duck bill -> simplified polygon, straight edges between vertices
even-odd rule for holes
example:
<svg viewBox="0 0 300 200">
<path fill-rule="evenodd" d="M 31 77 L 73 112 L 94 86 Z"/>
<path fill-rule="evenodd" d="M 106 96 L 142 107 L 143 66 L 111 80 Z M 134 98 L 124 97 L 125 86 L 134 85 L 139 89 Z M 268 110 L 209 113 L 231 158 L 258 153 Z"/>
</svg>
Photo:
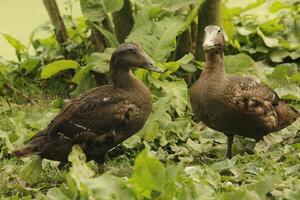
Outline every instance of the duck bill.
<svg viewBox="0 0 300 200">
<path fill-rule="evenodd" d="M 151 63 L 150 63 L 146 65 L 145 64 L 144 68 L 150 71 L 158 72 L 159 73 L 163 73 L 164 71 L 158 67 L 154 65 Z"/>
<path fill-rule="evenodd" d="M 213 49 L 216 45 L 214 44 L 214 40 L 215 34 L 211 33 L 209 34 L 207 34 L 203 43 L 203 49 L 206 50 Z"/>
<path fill-rule="evenodd" d="M 140 52 L 142 57 L 144 58 L 143 62 L 142 67 L 143 68 L 147 70 L 156 72 L 161 73 L 165 72 L 164 71 L 158 67 L 154 65 L 154 62 L 146 52 L 142 51 L 143 52 Z"/>
</svg>

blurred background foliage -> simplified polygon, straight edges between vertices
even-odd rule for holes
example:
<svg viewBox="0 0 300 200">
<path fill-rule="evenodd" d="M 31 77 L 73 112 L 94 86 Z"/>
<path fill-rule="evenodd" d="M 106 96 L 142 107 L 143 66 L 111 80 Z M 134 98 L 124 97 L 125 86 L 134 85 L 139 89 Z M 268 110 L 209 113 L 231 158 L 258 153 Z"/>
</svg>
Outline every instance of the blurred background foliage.
<svg viewBox="0 0 300 200">
<path fill-rule="evenodd" d="M 300 199 L 299 163 L 300 153 L 300 120 L 282 131 L 269 135 L 256 145 L 249 139 L 238 139 L 233 151 L 239 155 L 231 160 L 220 160 L 224 154 L 226 146 L 226 138 L 221 134 L 193 121 L 193 117 L 188 99 L 188 85 L 195 81 L 203 67 L 203 61 L 194 59 L 196 50 L 202 46 L 196 42 L 198 11 L 204 0 L 81 0 L 68 2 L 65 6 L 80 4 L 82 15 L 75 17 L 71 13 L 62 16 L 67 36 L 59 40 L 55 28 L 48 22 L 35 29 L 31 34 L 29 44 L 24 44 L 12 35 L 1 32 L 2 37 L 15 49 L 16 60 L 0 57 L 0 170 L 0 193 L 4 198 L 47 199 L 215 199 Z M 37 132 L 45 127 L 70 97 L 74 97 L 95 86 L 110 83 L 109 62 L 111 54 L 118 44 L 125 41 L 133 41 L 142 45 L 145 50 L 165 72 L 161 75 L 138 69 L 134 71 L 135 75 L 146 83 L 153 95 L 153 111 L 143 129 L 122 144 L 110 151 L 106 165 L 107 173 L 99 177 L 95 172 L 95 163 L 91 162 L 86 164 L 84 156 L 79 148 L 75 147 L 69 158 L 72 163 L 71 170 L 57 170 L 57 163 L 52 161 L 40 161 L 37 157 L 21 159 L 11 157 L 10 152 L 21 145 Z M 300 0 L 251 0 L 243 1 L 223 0 L 221 7 L 221 23 L 226 35 L 225 63 L 227 73 L 246 75 L 250 75 L 270 85 L 283 100 L 300 110 Z M 44 37 L 40 37 L 39 31 L 49 33 Z"/>
</svg>

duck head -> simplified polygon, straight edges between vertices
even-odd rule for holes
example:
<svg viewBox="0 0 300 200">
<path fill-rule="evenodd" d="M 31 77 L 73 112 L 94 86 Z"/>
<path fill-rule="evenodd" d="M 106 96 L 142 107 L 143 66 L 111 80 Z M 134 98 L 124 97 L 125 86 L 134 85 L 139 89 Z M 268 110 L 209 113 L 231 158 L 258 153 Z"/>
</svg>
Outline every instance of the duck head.
<svg viewBox="0 0 300 200">
<path fill-rule="evenodd" d="M 163 73 L 163 71 L 159 68 L 154 65 L 154 62 L 142 48 L 138 45 L 134 43 L 122 43 L 114 52 L 112 55 L 110 62 L 110 66 L 111 70 L 122 70 L 120 69 L 128 70 L 133 67 L 136 67 L 145 69 L 156 72 Z"/>
<path fill-rule="evenodd" d="M 222 51 L 224 50 L 225 42 L 225 38 L 222 29 L 218 26 L 214 25 L 210 25 L 205 28 L 205 32 L 203 46 L 204 51 L 208 52 L 213 51 L 213 52 L 218 51 Z"/>
</svg>

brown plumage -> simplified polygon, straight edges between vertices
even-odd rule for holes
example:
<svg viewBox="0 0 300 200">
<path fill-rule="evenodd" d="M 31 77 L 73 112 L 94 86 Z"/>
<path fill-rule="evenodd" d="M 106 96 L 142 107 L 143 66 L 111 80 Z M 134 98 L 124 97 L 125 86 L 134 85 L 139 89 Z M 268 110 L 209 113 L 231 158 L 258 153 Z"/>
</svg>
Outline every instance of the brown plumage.
<svg viewBox="0 0 300 200">
<path fill-rule="evenodd" d="M 208 26 L 205 30 L 205 37 L 203 45 L 205 52 L 205 67 L 196 83 L 190 88 L 190 99 L 195 116 L 209 127 L 224 133 L 228 138 L 227 157 L 232 158 L 232 152 L 231 152 L 234 135 L 239 135 L 252 138 L 258 141 L 271 132 L 277 131 L 284 128 L 294 122 L 299 116 L 299 112 L 289 106 L 280 100 L 277 94 L 270 88 L 266 85 L 250 77 L 243 77 L 234 75 L 230 76 L 225 74 L 224 63 L 224 47 L 225 43 L 224 36 L 221 29 L 217 26 Z"/>
<path fill-rule="evenodd" d="M 106 85 L 94 88 L 80 96 L 71 100 L 52 121 L 47 128 L 43 130 L 30 139 L 28 143 L 22 148 L 13 152 L 17 156 L 24 156 L 32 154 L 37 154 L 44 158 L 66 162 L 69 154 L 74 144 L 79 144 L 87 156 L 88 160 L 92 159 L 99 163 L 104 163 L 105 154 L 108 150 L 117 145 L 141 129 L 146 121 L 151 111 L 152 103 L 151 94 L 146 86 L 132 74 L 131 67 L 138 67 L 158 72 L 162 71 L 153 65 L 153 61 L 139 46 L 133 43 L 124 43 L 119 46 L 112 55 L 110 62 L 110 66 L 112 77 L 112 85 Z"/>
</svg>

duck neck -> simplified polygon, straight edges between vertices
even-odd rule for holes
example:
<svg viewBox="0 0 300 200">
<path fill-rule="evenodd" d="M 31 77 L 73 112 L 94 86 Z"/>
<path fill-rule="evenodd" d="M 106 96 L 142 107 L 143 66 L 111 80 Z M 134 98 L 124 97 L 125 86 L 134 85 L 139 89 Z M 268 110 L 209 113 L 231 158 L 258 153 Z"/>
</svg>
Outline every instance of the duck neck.
<svg viewBox="0 0 300 200">
<path fill-rule="evenodd" d="M 205 65 L 204 72 L 207 73 L 215 75 L 213 76 L 224 77 L 225 79 L 225 75 L 224 58 L 224 53 L 223 51 L 219 51 L 215 52 L 216 51 L 212 52 L 206 52 L 205 55 Z"/>
<path fill-rule="evenodd" d="M 115 87 L 122 88 L 133 88 L 133 87 L 136 83 L 138 81 L 133 74 L 130 68 L 126 68 L 126 67 L 123 68 L 119 67 L 118 70 L 117 70 L 113 68 L 111 70 L 112 78 L 112 82 Z"/>
</svg>

